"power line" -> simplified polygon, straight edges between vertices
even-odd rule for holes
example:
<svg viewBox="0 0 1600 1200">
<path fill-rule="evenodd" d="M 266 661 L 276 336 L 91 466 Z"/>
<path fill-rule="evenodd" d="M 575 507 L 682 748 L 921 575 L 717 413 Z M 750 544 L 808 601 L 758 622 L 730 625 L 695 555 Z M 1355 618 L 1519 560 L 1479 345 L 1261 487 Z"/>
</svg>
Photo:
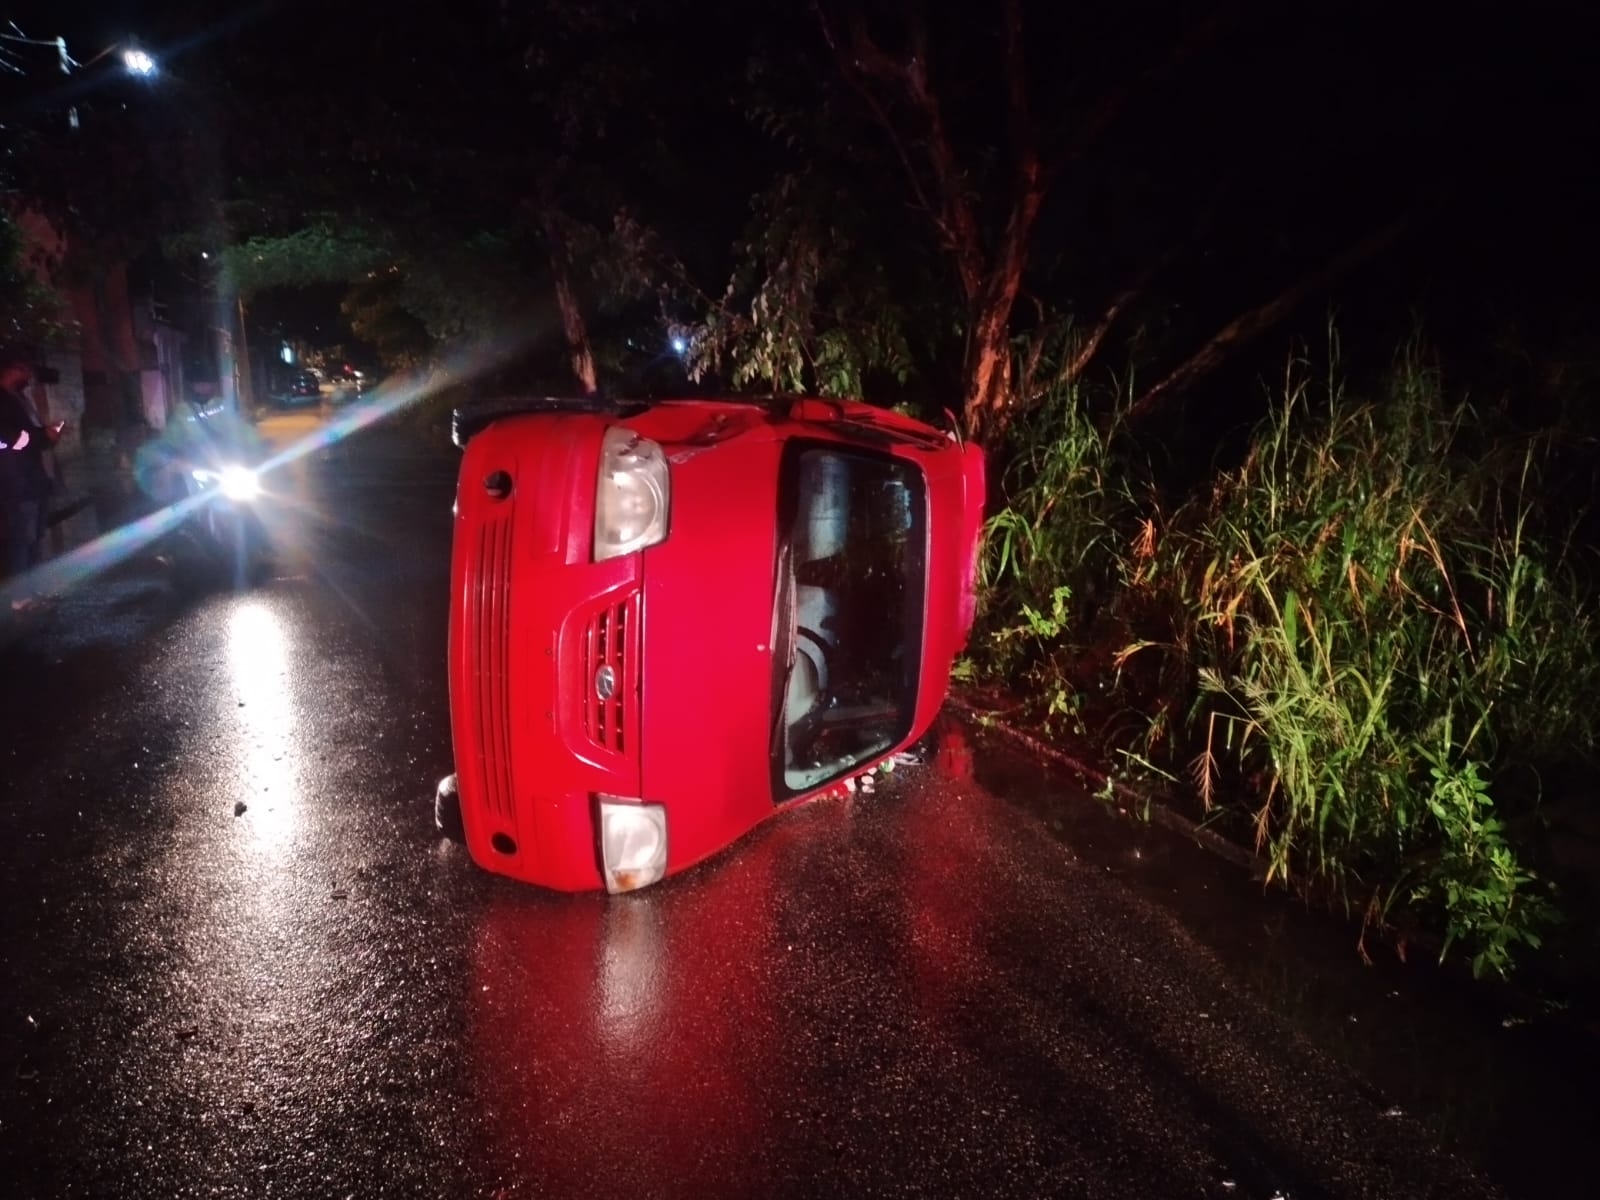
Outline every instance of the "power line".
<svg viewBox="0 0 1600 1200">
<path fill-rule="evenodd" d="M 11 21 L 9 25 L 12 33 L 0 32 L 0 41 L 44 47 L 54 48 L 57 52 L 60 69 L 63 74 L 69 73 L 75 67 L 81 66 L 68 52 L 64 37 L 45 39 L 28 37 L 15 22 Z"/>
</svg>

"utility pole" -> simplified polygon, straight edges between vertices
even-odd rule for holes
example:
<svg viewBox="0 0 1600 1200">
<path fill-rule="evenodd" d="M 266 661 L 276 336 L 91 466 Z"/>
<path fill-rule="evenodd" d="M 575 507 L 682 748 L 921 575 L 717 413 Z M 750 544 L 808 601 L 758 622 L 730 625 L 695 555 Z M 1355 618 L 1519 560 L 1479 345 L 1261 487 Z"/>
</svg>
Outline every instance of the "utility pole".
<svg viewBox="0 0 1600 1200">
<path fill-rule="evenodd" d="M 236 298 L 239 326 L 238 358 L 240 374 L 238 397 L 240 404 L 247 413 L 254 410 L 255 402 L 246 324 L 246 307 L 242 295 Z"/>
</svg>

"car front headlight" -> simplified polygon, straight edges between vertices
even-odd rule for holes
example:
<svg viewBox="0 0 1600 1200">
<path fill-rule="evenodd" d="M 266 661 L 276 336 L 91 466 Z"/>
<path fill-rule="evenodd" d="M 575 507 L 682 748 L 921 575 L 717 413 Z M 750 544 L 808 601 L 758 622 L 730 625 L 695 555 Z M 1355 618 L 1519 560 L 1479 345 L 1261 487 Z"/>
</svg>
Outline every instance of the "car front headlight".
<svg viewBox="0 0 1600 1200">
<path fill-rule="evenodd" d="M 599 840 L 605 886 L 610 893 L 632 891 L 652 884 L 663 878 L 667 863 L 667 819 L 665 806 L 602 794 L 598 798 Z"/>
<path fill-rule="evenodd" d="M 597 477 L 593 556 L 596 562 L 628 554 L 661 542 L 667 535 L 670 500 L 670 474 L 661 446 L 620 425 L 609 428 L 603 439 Z"/>
</svg>

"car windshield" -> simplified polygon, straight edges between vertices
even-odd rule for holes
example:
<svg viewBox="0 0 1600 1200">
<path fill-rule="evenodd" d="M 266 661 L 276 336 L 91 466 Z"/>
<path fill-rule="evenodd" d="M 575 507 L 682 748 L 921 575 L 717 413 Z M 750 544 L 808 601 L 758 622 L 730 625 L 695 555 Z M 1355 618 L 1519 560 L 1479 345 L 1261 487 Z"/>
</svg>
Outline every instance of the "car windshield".
<svg viewBox="0 0 1600 1200">
<path fill-rule="evenodd" d="M 773 633 L 775 664 L 772 750 L 776 800 L 786 799 L 838 779 L 896 744 L 910 730 L 918 692 L 926 546 L 925 487 L 915 464 L 874 453 L 799 441 L 788 448 L 780 475 L 778 560 Z"/>
</svg>

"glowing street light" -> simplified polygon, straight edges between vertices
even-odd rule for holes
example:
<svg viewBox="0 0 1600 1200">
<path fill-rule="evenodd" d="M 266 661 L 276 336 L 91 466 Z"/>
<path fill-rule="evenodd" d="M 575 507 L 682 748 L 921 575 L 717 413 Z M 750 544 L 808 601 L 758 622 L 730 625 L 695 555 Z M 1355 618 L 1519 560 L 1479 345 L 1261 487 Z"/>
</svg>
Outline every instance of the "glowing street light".
<svg viewBox="0 0 1600 1200">
<path fill-rule="evenodd" d="M 126 49 L 123 54 L 123 62 L 128 71 L 132 74 L 146 77 L 154 74 L 157 69 L 157 65 L 153 57 L 148 53 L 139 49 Z"/>
</svg>

